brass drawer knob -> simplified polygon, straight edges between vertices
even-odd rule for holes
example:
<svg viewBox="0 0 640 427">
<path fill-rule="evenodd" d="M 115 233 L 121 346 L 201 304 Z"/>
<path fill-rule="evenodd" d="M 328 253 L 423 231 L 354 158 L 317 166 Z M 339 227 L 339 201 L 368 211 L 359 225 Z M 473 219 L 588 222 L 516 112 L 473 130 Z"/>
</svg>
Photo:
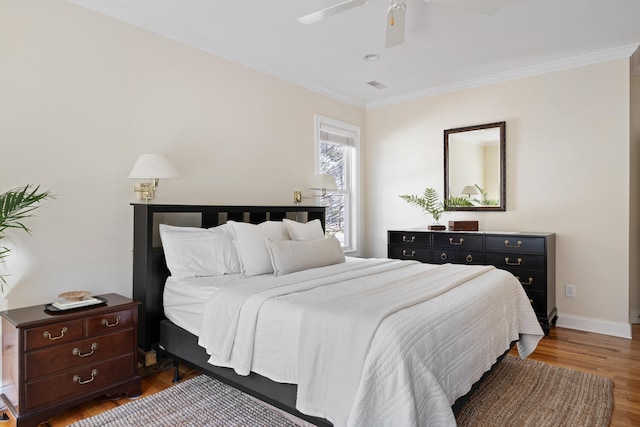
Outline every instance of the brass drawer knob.
<svg viewBox="0 0 640 427">
<path fill-rule="evenodd" d="M 114 327 L 118 325 L 121 318 L 122 317 L 118 316 L 117 315 L 115 323 L 108 323 L 110 322 L 106 319 L 102 319 L 101 324 L 107 327 Z"/>
<path fill-rule="evenodd" d="M 523 282 L 520 278 L 521 277 L 517 276 L 516 277 L 520 282 L 521 284 L 526 286 L 528 285 L 532 285 L 534 281 L 533 277 L 529 277 L 527 282 Z"/>
<path fill-rule="evenodd" d="M 98 344 L 93 342 L 90 348 L 91 351 L 88 353 L 81 353 L 81 351 L 79 348 L 75 348 L 71 351 L 74 356 L 83 357 L 91 356 L 98 347 Z"/>
<path fill-rule="evenodd" d="M 470 254 L 469 253 L 466 257 L 466 261 L 469 262 L 473 262 L 473 256 Z"/>
<path fill-rule="evenodd" d="M 441 253 L 440 257 L 442 260 L 446 260 L 448 258 L 446 253 L 444 252 L 442 253 Z"/>
<path fill-rule="evenodd" d="M 516 245 L 510 245 L 510 241 L 508 240 L 506 240 L 504 241 L 505 247 L 512 248 L 520 248 L 522 244 L 522 241 L 518 240 Z"/>
<path fill-rule="evenodd" d="M 44 331 L 43 333 L 43 337 L 48 339 L 51 340 L 56 340 L 60 339 L 69 331 L 67 327 L 63 327 L 61 330 L 61 331 L 60 335 L 53 337 L 49 331 Z"/>
<path fill-rule="evenodd" d="M 464 241 L 464 238 L 459 238 L 459 241 L 454 243 L 453 238 L 449 238 L 449 244 L 454 245 L 463 245 Z"/>
<path fill-rule="evenodd" d="M 91 373 L 91 378 L 86 380 L 82 380 L 80 376 L 76 374 L 73 378 L 73 381 L 81 385 L 87 384 L 93 381 L 98 374 L 98 370 L 97 369 L 93 369 Z"/>
</svg>

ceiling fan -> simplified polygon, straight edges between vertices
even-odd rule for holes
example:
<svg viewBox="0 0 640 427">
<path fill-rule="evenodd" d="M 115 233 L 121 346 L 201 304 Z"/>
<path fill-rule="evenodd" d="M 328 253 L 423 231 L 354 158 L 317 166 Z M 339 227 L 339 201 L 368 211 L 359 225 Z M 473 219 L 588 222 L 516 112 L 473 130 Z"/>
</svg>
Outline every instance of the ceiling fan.
<svg viewBox="0 0 640 427">
<path fill-rule="evenodd" d="M 390 0 L 390 6 L 387 12 L 385 47 L 391 47 L 404 43 L 406 3 L 394 0 Z M 493 14 L 508 0 L 422 0 L 423 2 L 437 4 L 469 10 L 486 14 Z M 340 3 L 318 11 L 300 17 L 296 20 L 304 24 L 310 24 L 318 22 L 329 17 L 372 2 L 374 0 L 347 0 Z"/>
</svg>

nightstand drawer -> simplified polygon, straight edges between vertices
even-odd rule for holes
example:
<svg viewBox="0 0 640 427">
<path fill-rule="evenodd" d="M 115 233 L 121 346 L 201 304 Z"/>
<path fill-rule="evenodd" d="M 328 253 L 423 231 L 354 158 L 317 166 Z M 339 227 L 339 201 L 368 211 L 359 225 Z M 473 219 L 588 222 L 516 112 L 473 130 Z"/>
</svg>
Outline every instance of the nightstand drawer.
<svg viewBox="0 0 640 427">
<path fill-rule="evenodd" d="M 67 370 L 55 375 L 48 376 L 36 381 L 25 383 L 25 409 L 28 410 L 59 401 L 66 398 L 79 395 L 86 395 L 99 390 L 106 385 L 115 383 L 120 379 L 126 379 L 134 374 L 135 353 L 132 353 L 122 357 Z"/>
<path fill-rule="evenodd" d="M 60 345 L 55 348 L 38 350 L 26 353 L 25 380 L 28 381 L 41 376 L 89 363 L 93 363 L 120 355 L 130 353 L 134 347 L 134 330 L 130 329 L 122 332 L 91 338 L 76 342 Z"/>
<path fill-rule="evenodd" d="M 25 350 L 29 351 L 33 349 L 46 347 L 76 340 L 82 338 L 84 334 L 83 327 L 83 323 L 82 319 L 77 319 L 57 323 L 53 323 L 45 326 L 25 330 Z"/>
<path fill-rule="evenodd" d="M 469 250 L 483 250 L 483 236 L 481 235 L 462 233 L 443 233 L 441 234 L 435 233 L 433 237 L 433 246 L 440 248 L 462 249 Z"/>
<path fill-rule="evenodd" d="M 103 334 L 111 333 L 115 331 L 132 327 L 134 323 L 133 318 L 133 311 L 130 309 L 121 311 L 101 314 L 102 315 L 87 318 L 87 336 L 95 336 Z"/>
<path fill-rule="evenodd" d="M 485 239 L 486 250 L 507 253 L 526 253 L 545 254 L 545 238 L 541 237 L 523 237 L 507 235 L 492 236 L 488 235 Z"/>
</svg>

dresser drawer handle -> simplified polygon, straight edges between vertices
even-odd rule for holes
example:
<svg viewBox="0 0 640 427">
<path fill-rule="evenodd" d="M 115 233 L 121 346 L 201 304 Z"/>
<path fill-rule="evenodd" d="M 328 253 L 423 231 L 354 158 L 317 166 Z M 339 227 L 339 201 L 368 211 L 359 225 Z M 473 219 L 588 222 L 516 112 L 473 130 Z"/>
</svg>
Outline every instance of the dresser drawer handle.
<svg viewBox="0 0 640 427">
<path fill-rule="evenodd" d="M 94 368 L 91 372 L 91 378 L 86 380 L 82 380 L 80 376 L 76 374 L 73 378 L 73 381 L 81 385 L 87 384 L 93 381 L 98 374 L 98 370 Z"/>
<path fill-rule="evenodd" d="M 508 240 L 506 240 L 504 241 L 505 247 L 512 248 L 520 248 L 522 245 L 522 241 L 520 241 L 518 240 L 516 245 L 510 245 L 510 241 Z"/>
<path fill-rule="evenodd" d="M 118 325 L 121 318 L 122 317 L 118 316 L 117 315 L 115 323 L 108 323 L 110 322 L 106 319 L 102 319 L 101 324 L 108 327 L 114 327 Z"/>
<path fill-rule="evenodd" d="M 516 277 L 520 282 L 521 284 L 526 286 L 528 285 L 532 285 L 534 280 L 533 277 L 529 277 L 527 282 L 525 282 L 521 281 L 519 276 L 516 276 Z"/>
<path fill-rule="evenodd" d="M 415 255 L 415 250 L 410 251 L 410 254 L 407 250 L 403 249 L 402 254 L 407 257 L 414 257 Z"/>
<path fill-rule="evenodd" d="M 470 254 L 469 253 L 466 257 L 466 261 L 468 262 L 472 262 L 473 260 L 473 256 Z"/>
<path fill-rule="evenodd" d="M 453 241 L 453 238 L 449 238 L 449 244 L 454 245 L 463 245 L 464 241 L 464 238 L 460 238 L 458 242 L 457 243 Z"/>
<path fill-rule="evenodd" d="M 72 354 L 75 356 L 81 357 L 86 357 L 92 355 L 97 348 L 98 348 L 98 344 L 97 343 L 93 343 L 90 348 L 91 350 L 91 352 L 87 353 L 81 353 L 81 351 L 79 348 L 75 348 L 72 350 Z"/>
<path fill-rule="evenodd" d="M 522 258 L 518 258 L 517 261 L 518 262 L 510 262 L 509 259 L 511 258 L 507 257 L 506 256 L 505 261 L 506 265 L 518 266 L 522 264 Z"/>
<path fill-rule="evenodd" d="M 529 285 L 533 285 L 533 277 L 529 277 L 529 280 L 526 282 L 522 282 L 524 281 L 520 280 L 520 276 L 516 276 L 521 285 L 527 286 Z"/>
<path fill-rule="evenodd" d="M 56 340 L 60 339 L 69 331 L 67 327 L 63 327 L 61 330 L 61 334 L 59 336 L 55 337 L 53 337 L 49 331 L 44 331 L 43 333 L 43 337 L 48 339 L 51 340 Z"/>
<path fill-rule="evenodd" d="M 409 238 L 408 240 L 406 235 L 403 235 L 402 240 L 406 243 L 414 243 L 415 241 L 415 235 L 411 236 L 410 240 Z"/>
<path fill-rule="evenodd" d="M 441 253 L 440 257 L 442 260 L 446 260 L 447 258 L 447 254 L 443 252 L 444 253 Z"/>
</svg>

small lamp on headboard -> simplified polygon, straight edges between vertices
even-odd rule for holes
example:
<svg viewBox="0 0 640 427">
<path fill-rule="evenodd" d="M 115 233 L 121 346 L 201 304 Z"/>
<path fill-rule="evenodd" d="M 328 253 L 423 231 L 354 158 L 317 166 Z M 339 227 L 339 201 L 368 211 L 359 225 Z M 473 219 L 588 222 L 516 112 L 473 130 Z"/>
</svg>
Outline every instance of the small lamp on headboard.
<svg viewBox="0 0 640 427">
<path fill-rule="evenodd" d="M 323 199 L 327 197 L 327 191 L 333 191 L 339 189 L 333 176 L 329 174 L 317 174 L 314 178 L 309 188 L 313 190 L 320 190 L 322 195 L 303 196 L 301 191 L 294 191 L 294 203 L 298 204 L 302 202 L 302 198 L 309 198 L 318 197 Z"/>
<path fill-rule="evenodd" d="M 166 156 L 155 154 L 141 154 L 129 174 L 129 178 L 136 179 L 148 179 L 152 181 L 140 183 L 138 187 L 133 186 L 133 191 L 139 193 L 139 198 L 143 199 L 147 202 L 154 198 L 155 192 L 158 186 L 159 179 L 168 179 L 181 178 L 178 172 Z"/>
</svg>

